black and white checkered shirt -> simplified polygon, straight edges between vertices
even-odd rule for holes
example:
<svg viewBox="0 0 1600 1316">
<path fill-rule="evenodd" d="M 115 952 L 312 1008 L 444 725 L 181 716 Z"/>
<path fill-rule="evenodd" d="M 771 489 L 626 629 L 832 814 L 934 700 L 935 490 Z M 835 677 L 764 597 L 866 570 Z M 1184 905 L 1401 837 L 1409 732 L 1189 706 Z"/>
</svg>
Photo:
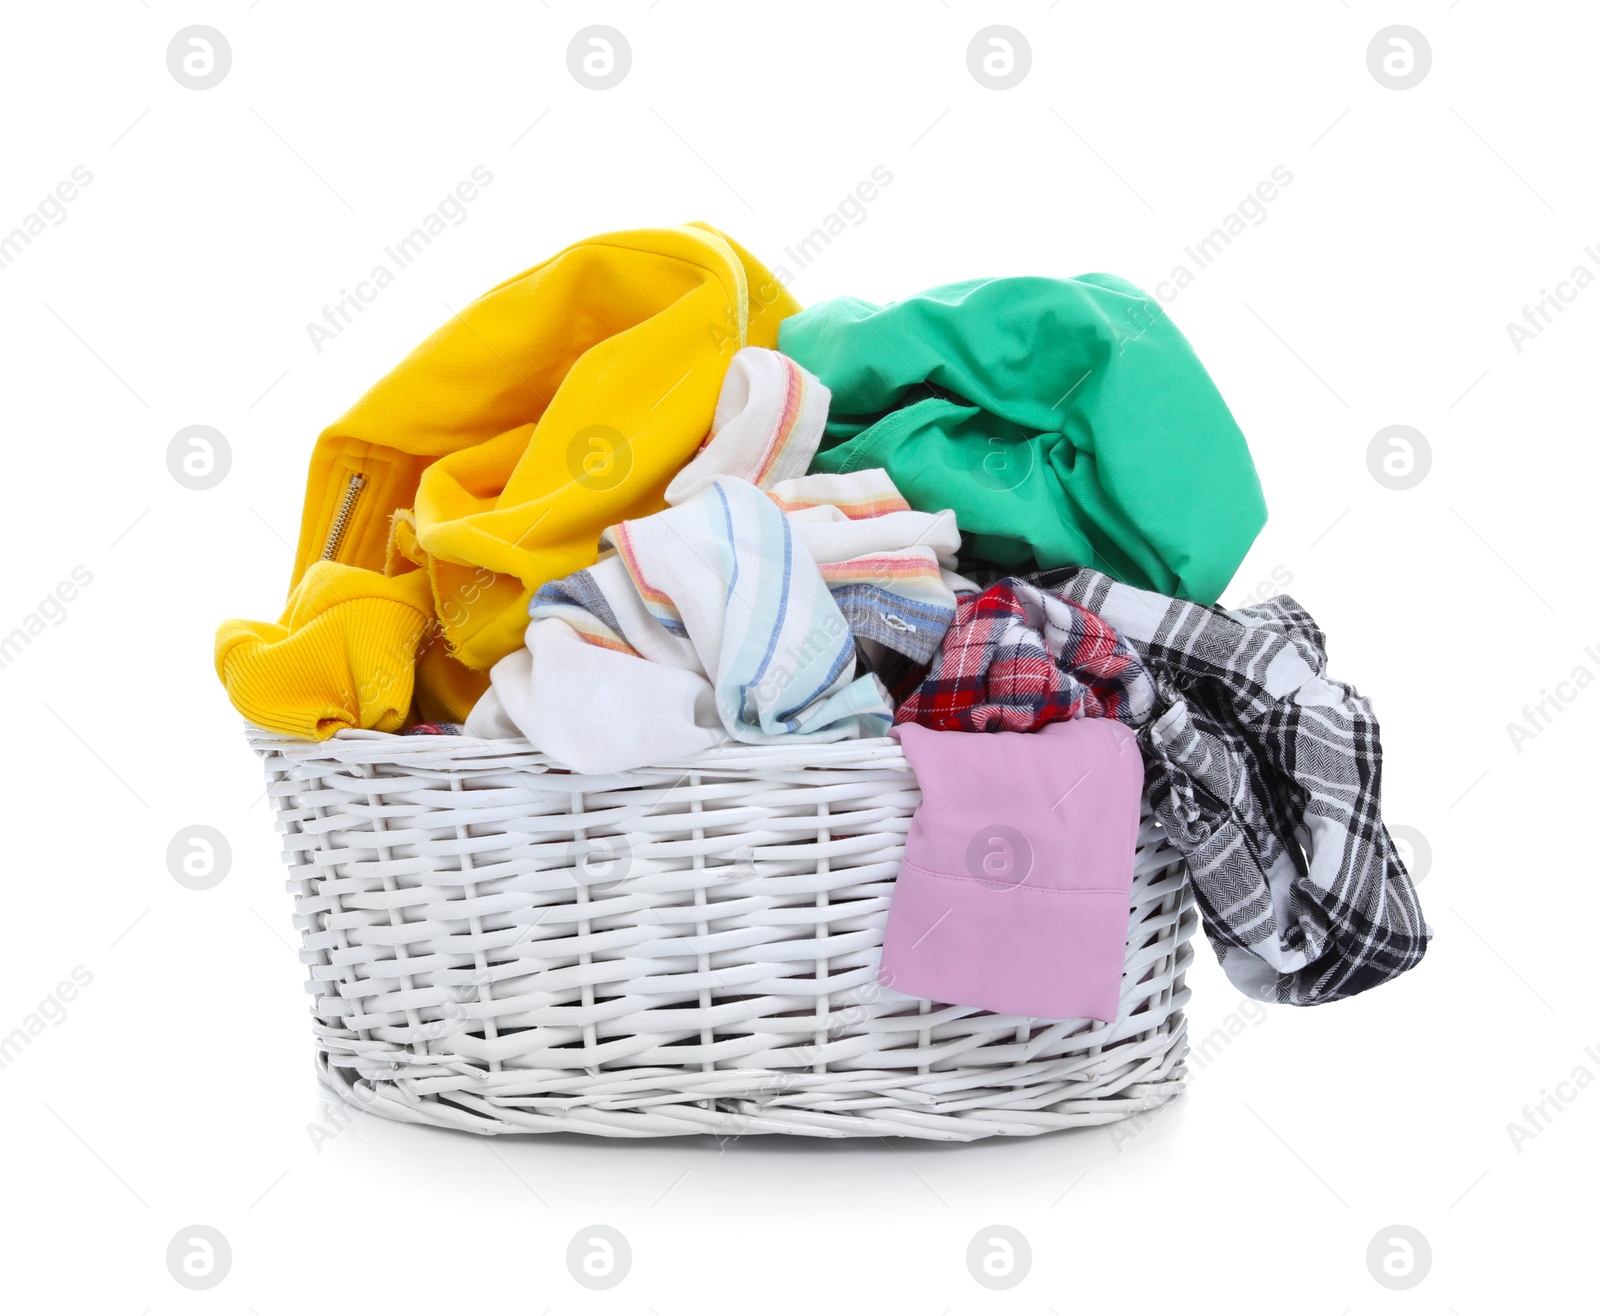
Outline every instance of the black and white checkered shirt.
<svg viewBox="0 0 1600 1316">
<path fill-rule="evenodd" d="M 1147 764 L 1146 788 L 1151 807 L 1186 862 L 1209 938 L 1231 982 L 1255 998 L 1310 1006 L 1347 997 L 1392 979 L 1420 961 L 1430 936 L 1412 883 L 1380 818 L 1381 754 L 1378 725 L 1369 703 L 1350 686 L 1326 677 L 1325 637 L 1310 615 L 1287 595 L 1235 611 L 1201 606 L 1121 584 L 1093 570 L 1068 568 L 1027 577 L 1031 582 L 1096 612 L 1132 644 L 1157 676 L 1160 705 L 1139 733 Z"/>
</svg>

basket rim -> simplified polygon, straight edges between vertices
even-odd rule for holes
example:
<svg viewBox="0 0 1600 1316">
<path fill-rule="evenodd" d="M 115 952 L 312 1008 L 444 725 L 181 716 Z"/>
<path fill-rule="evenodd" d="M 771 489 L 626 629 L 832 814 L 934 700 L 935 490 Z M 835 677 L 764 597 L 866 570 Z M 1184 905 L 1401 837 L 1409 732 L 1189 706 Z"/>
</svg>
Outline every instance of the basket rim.
<svg viewBox="0 0 1600 1316">
<path fill-rule="evenodd" d="M 526 738 L 490 739 L 468 736 L 407 736 L 395 733 L 347 729 L 319 742 L 294 738 L 245 723 L 246 741 L 259 755 L 297 762 L 335 761 L 349 764 L 402 762 L 418 766 L 438 766 L 445 763 L 483 768 L 513 766 L 521 770 L 580 776 L 625 777 L 664 771 L 757 772 L 815 768 L 866 768 L 906 772 L 912 771 L 897 740 L 891 736 L 827 742 L 800 740 L 793 744 L 727 744 L 631 770 L 602 774 L 579 774 L 539 750 Z"/>
</svg>

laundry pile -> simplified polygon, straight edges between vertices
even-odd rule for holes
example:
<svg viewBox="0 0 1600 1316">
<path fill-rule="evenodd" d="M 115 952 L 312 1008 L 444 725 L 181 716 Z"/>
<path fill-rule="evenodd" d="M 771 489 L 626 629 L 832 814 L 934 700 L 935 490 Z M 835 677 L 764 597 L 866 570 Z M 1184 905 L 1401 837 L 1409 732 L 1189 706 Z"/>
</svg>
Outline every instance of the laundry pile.
<svg viewBox="0 0 1600 1316">
<path fill-rule="evenodd" d="M 525 739 L 567 770 L 605 775 L 673 761 L 720 744 L 897 737 L 923 791 L 884 933 L 883 980 L 915 996 L 1042 1018 L 1115 1018 L 1142 802 L 1183 855 L 1207 931 L 1230 980 L 1255 997 L 1309 1005 L 1357 994 L 1417 964 L 1430 934 L 1380 815 L 1381 748 L 1368 701 L 1327 675 L 1324 637 L 1308 613 L 1286 596 L 1233 612 L 1215 606 L 1266 518 L 1248 445 L 1192 348 L 1152 298 L 1111 276 L 977 280 L 940 287 L 882 308 L 844 297 L 802 310 L 771 273 L 729 237 L 699 224 L 602 235 L 575 245 L 492 290 L 442 327 L 323 433 L 314 448 L 289 599 L 278 622 L 227 621 L 217 632 L 215 666 L 236 708 L 259 727 L 307 740 L 350 730 Z"/>
</svg>

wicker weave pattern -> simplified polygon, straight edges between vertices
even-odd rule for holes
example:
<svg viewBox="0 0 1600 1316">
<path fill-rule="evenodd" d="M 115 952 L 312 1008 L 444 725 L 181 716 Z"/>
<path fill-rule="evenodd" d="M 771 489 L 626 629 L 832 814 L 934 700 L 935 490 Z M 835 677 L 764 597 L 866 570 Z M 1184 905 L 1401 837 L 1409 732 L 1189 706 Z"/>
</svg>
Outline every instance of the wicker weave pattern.
<svg viewBox="0 0 1600 1316">
<path fill-rule="evenodd" d="M 604 777 L 563 773 L 524 742 L 425 737 L 293 742 L 255 732 L 286 849 L 323 1077 L 353 1103 L 391 1118 L 487 1133 L 570 1131 L 616 1136 L 772 1133 L 965 1140 L 1113 1121 L 1163 1103 L 1183 1088 L 1185 974 L 1196 920 L 1180 862 L 1146 814 L 1141 829 L 1120 1013 L 1114 1024 L 1030 1021 L 904 997 L 875 983 L 884 921 L 918 788 L 895 741 L 722 748 L 661 769 Z"/>
</svg>

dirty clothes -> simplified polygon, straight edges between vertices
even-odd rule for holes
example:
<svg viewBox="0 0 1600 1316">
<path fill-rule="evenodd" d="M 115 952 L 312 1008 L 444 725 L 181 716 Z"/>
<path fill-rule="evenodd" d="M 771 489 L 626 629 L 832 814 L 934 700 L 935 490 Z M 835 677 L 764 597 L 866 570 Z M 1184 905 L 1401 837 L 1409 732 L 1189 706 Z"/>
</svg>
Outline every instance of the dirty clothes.
<svg viewBox="0 0 1600 1316">
<path fill-rule="evenodd" d="M 1325 637 L 1310 614 L 1286 595 L 1234 611 L 1202 607 L 1117 583 L 1101 573 L 1079 569 L 1033 576 L 1032 584 L 1096 613 L 1134 647 L 1158 679 L 1158 707 L 1139 733 L 1147 762 L 1147 793 L 1157 819 L 1185 860 L 1208 935 L 1231 982 L 1255 998 L 1308 1006 L 1348 997 L 1390 980 L 1420 962 L 1429 939 L 1415 889 L 1382 821 L 1380 731 L 1370 703 L 1352 687 L 1328 676 Z"/>
<path fill-rule="evenodd" d="M 539 586 L 594 561 L 603 528 L 660 509 L 665 489 L 707 436 L 728 364 L 746 345 L 775 346 L 778 322 L 799 307 L 773 276 L 731 239 L 703 224 L 605 234 L 573 245 L 491 290 L 452 317 L 320 436 L 312 454 L 288 602 L 277 622 L 228 621 L 216 633 L 215 667 L 236 708 L 257 726 L 315 740 L 347 727 L 396 731 L 406 719 L 418 681 L 431 714 L 458 718 L 482 686 L 461 669 L 482 672 L 521 644 L 529 600 Z M 416 671 L 419 645 L 436 655 Z"/>
<path fill-rule="evenodd" d="M 1219 598 L 1266 519 L 1265 502 L 1243 434 L 1190 345 L 1158 303 L 1128 282 L 1103 273 L 1069 279 L 1025 278 L 982 279 L 942 286 L 884 307 L 846 296 L 819 304 L 782 322 L 778 347 L 820 378 L 832 396 L 827 433 L 812 470 L 838 473 L 883 466 L 914 508 L 953 510 L 967 539 L 963 559 L 1015 573 L 1072 565 L 1092 567 L 1131 584 L 1208 604 Z"/>
<path fill-rule="evenodd" d="M 1114 1020 L 1118 1015 L 1144 772 L 1133 730 L 1107 718 L 1055 722 L 1034 733 L 937 731 L 912 723 L 895 728 L 923 794 L 908 834 L 885 931 L 879 981 L 911 996 L 1036 1018 Z"/>
<path fill-rule="evenodd" d="M 1084 717 L 1108 717 L 1136 726 L 1147 720 L 1155 704 L 1155 685 L 1138 654 L 1103 619 L 1076 604 L 1054 596 L 1017 579 L 1004 579 L 981 593 L 958 597 L 954 620 L 927 674 L 903 695 L 896 712 L 896 723 L 917 723 L 938 730 L 1028 732 L 1056 721 Z"/>
</svg>

